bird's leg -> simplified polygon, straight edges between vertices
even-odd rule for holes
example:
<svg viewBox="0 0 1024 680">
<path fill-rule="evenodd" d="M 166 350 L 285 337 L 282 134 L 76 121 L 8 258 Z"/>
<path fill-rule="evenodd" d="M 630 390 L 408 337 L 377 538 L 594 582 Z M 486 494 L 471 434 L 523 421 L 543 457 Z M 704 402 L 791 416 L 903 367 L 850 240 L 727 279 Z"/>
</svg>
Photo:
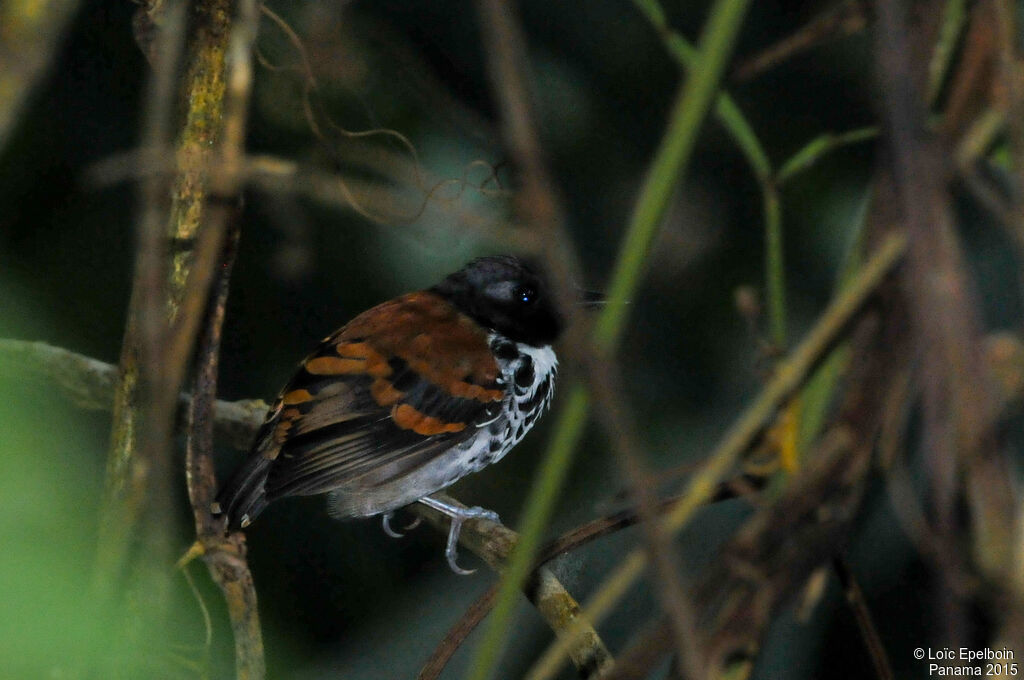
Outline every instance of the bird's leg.
<svg viewBox="0 0 1024 680">
<path fill-rule="evenodd" d="M 450 567 L 454 572 L 460 575 L 468 575 L 474 573 L 476 569 L 466 570 L 457 565 L 457 544 L 462 525 L 466 520 L 475 519 L 485 519 L 495 522 L 499 521 L 498 513 L 479 507 L 466 508 L 443 501 L 433 497 L 427 496 L 419 500 L 419 502 L 449 517 L 451 521 L 447 542 L 445 554 Z"/>
</svg>

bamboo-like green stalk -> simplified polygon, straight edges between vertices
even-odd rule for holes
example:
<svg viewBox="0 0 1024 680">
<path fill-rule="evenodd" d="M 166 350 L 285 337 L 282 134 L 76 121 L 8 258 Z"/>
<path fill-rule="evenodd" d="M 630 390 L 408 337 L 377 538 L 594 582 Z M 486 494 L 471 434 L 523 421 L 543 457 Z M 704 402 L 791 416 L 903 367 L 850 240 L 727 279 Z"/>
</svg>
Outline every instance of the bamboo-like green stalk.
<svg viewBox="0 0 1024 680">
<path fill-rule="evenodd" d="M 868 126 L 841 133 L 825 133 L 813 139 L 802 147 L 781 164 L 775 178 L 777 185 L 781 186 L 798 174 L 808 169 L 829 153 L 840 148 L 876 138 L 880 130 L 875 126 Z"/>
<path fill-rule="evenodd" d="M 769 327 L 772 342 L 778 350 L 784 349 L 787 342 L 785 288 L 785 273 L 781 200 L 775 182 L 764 182 L 762 188 L 762 196 L 765 225 L 765 274 L 767 294 Z"/>
<path fill-rule="evenodd" d="M 842 343 L 836 347 L 815 371 L 801 392 L 801 408 L 798 438 L 799 450 L 808 450 L 821 431 L 836 388 L 847 367 L 850 351 L 848 343 Z M 865 253 L 869 208 L 874 193 L 873 188 L 869 186 L 859 206 L 855 220 L 854 236 L 849 246 L 835 284 L 836 295 L 841 294 L 855 279 L 862 266 Z"/>
<path fill-rule="evenodd" d="M 967 0 L 947 0 L 943 13 L 938 39 L 929 64 L 926 98 L 926 102 L 929 107 L 934 106 L 940 93 L 954 55 L 959 38 L 966 23 L 966 13 Z"/>
<path fill-rule="evenodd" d="M 606 356 L 613 354 L 621 338 L 627 315 L 626 301 L 634 296 L 650 249 L 673 192 L 692 153 L 701 124 L 713 101 L 728 57 L 750 0 L 717 0 L 712 8 L 702 37 L 698 64 L 684 85 L 672 109 L 669 125 L 638 198 L 609 286 L 609 302 L 597 322 L 593 339 L 597 353 Z M 511 558 L 483 638 L 475 653 L 468 677 L 474 680 L 485 680 L 491 676 L 500 655 L 520 586 L 528 571 L 583 427 L 589 407 L 589 399 L 583 386 L 574 386 L 556 424 L 550 449 L 533 488 L 525 512 L 520 541 Z"/>
<path fill-rule="evenodd" d="M 750 124 L 733 98 L 726 91 L 720 91 L 715 102 L 714 115 L 732 138 L 752 169 L 756 177 L 763 182 L 770 179 L 773 172 L 771 163 L 763 146 Z M 696 48 L 681 35 L 670 27 L 661 5 L 655 0 L 634 0 L 634 4 L 644 15 L 662 38 L 666 49 L 680 67 L 688 73 L 698 64 L 698 53 Z"/>
</svg>

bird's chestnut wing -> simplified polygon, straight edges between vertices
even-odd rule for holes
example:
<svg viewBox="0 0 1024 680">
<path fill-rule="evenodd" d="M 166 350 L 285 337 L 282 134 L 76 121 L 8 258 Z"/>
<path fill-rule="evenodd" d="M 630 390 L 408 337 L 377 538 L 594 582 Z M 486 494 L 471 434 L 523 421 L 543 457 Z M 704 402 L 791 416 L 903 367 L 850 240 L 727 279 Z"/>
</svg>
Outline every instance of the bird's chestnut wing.
<svg viewBox="0 0 1024 680">
<path fill-rule="evenodd" d="M 499 415 L 503 393 L 499 369 L 489 348 L 486 331 L 438 296 L 421 291 L 369 309 L 326 340 L 303 363 L 276 402 L 256 441 L 256 452 L 272 460 L 266 484 L 267 500 L 289 495 L 322 493 L 344 485 L 369 487 L 401 477 L 474 434 L 480 426 Z"/>
</svg>

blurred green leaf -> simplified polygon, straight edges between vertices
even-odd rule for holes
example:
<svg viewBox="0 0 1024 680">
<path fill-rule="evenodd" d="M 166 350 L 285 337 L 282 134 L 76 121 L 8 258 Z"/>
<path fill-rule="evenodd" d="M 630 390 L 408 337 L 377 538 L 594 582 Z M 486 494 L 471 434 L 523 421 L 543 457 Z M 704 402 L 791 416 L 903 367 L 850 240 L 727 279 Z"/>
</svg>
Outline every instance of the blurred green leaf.
<svg viewBox="0 0 1024 680">
<path fill-rule="evenodd" d="M 88 600 L 94 530 L 94 512 L 98 482 L 95 461 L 99 452 L 89 450 L 89 438 L 81 435 L 88 426 L 88 416 L 82 415 L 51 386 L 29 379 L 14 366 L 0 364 L 0 447 L 5 465 L 0 481 L 0 600 L 3 604 L 0 619 L 0 665 L 6 678 L 73 677 L 103 656 L 102 641 L 111 618 L 91 606 Z M 0 296 L 10 305 L 7 309 L 31 309 L 0 286 Z"/>
</svg>

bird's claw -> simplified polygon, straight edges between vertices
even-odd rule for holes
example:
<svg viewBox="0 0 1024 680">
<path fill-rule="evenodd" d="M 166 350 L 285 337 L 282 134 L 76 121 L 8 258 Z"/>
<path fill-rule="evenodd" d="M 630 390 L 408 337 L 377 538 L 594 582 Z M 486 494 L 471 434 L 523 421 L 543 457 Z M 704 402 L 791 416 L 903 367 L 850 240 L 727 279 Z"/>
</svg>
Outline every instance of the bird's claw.
<svg viewBox="0 0 1024 680">
<path fill-rule="evenodd" d="M 394 516 L 394 512 L 387 512 L 382 515 L 382 524 L 384 532 L 389 536 L 393 538 L 402 538 L 405 534 L 402 532 L 412 530 L 418 527 L 422 521 L 422 518 L 417 516 L 408 524 L 402 527 L 403 531 L 397 531 L 391 527 L 391 521 Z"/>
<path fill-rule="evenodd" d="M 393 538 L 402 538 L 404 534 L 393 529 L 390 524 L 390 523 L 394 515 L 393 511 L 382 514 L 382 526 L 384 533 Z"/>
</svg>

